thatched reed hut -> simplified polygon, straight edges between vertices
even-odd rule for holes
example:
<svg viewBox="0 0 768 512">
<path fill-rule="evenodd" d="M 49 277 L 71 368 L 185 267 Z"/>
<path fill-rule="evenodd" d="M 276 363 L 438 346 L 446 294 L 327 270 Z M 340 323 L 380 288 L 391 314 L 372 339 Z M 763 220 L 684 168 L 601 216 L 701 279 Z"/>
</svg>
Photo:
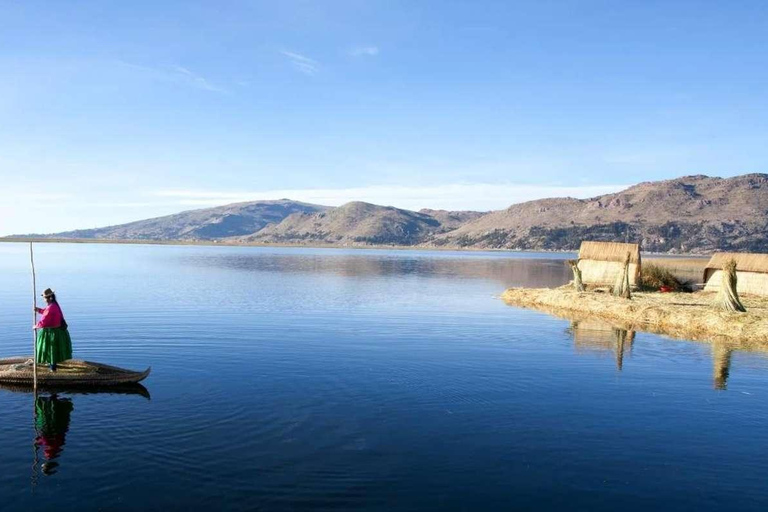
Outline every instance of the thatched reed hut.
<svg viewBox="0 0 768 512">
<path fill-rule="evenodd" d="M 750 294 L 768 296 L 768 254 L 750 253 L 732 253 L 722 252 L 713 254 L 704 271 L 705 291 L 719 291 L 722 279 L 722 270 L 725 263 L 731 259 L 736 260 L 737 280 L 737 293 L 742 294 Z"/>
<path fill-rule="evenodd" d="M 626 255 L 630 253 L 629 274 L 629 280 L 630 286 L 637 286 L 640 276 L 641 261 L 639 244 L 627 243 L 584 241 L 580 245 L 578 266 L 582 273 L 582 280 L 585 285 L 610 286 L 614 285 L 617 279 L 623 272 Z"/>
</svg>

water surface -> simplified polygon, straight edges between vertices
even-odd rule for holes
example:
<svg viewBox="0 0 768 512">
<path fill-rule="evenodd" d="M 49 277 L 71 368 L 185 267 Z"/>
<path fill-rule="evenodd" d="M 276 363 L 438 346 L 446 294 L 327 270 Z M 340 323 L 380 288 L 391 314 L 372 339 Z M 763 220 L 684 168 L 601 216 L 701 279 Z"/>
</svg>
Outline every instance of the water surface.
<svg viewBox="0 0 768 512">
<path fill-rule="evenodd" d="M 4 510 L 168 510 L 209 508 L 235 510 L 414 510 L 418 509 L 765 510 L 768 505 L 768 359 L 762 354 L 617 330 L 588 319 L 569 321 L 505 305 L 497 296 L 508 286 L 558 286 L 570 278 L 562 255 L 170 246 L 37 244 L 38 288 L 55 288 L 71 327 L 76 357 L 138 369 L 154 368 L 145 384 L 151 398 L 137 394 L 45 394 L 36 402 L 31 394 L 0 389 L 0 491 Z M 31 286 L 27 245 L 0 243 L 0 339 L 4 356 L 31 354 Z"/>
</svg>

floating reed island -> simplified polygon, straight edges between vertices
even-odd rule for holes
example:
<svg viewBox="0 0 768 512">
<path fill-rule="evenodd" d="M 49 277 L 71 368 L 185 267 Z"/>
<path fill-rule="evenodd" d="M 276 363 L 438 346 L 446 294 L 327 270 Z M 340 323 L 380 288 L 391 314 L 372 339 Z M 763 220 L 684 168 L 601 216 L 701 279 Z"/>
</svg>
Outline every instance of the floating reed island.
<svg viewBox="0 0 768 512">
<path fill-rule="evenodd" d="M 768 255 L 716 254 L 706 267 L 700 283 L 687 284 L 679 282 L 671 273 L 660 266 L 652 265 L 641 266 L 638 244 L 622 244 L 584 241 L 577 260 L 568 261 L 575 275 L 571 284 L 555 289 L 512 288 L 505 291 L 501 298 L 510 305 L 536 309 L 568 319 L 575 317 L 602 319 L 626 330 L 641 330 L 699 341 L 727 341 L 742 346 L 768 347 L 768 287 L 762 286 L 764 278 L 768 278 Z M 692 288 L 704 288 L 698 292 Z"/>
</svg>

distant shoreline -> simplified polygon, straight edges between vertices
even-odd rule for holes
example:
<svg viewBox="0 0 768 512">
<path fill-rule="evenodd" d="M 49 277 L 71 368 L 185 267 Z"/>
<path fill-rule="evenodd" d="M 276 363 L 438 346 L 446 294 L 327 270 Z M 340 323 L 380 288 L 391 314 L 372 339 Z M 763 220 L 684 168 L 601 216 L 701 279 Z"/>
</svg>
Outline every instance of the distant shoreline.
<svg viewBox="0 0 768 512">
<path fill-rule="evenodd" d="M 0 243 L 26 243 L 75 244 L 105 244 L 128 245 L 159 245 L 182 246 L 210 246 L 299 248 L 381 250 L 411 250 L 445 252 L 490 252 L 513 253 L 546 253 L 557 254 L 578 253 L 578 249 L 570 250 L 481 248 L 471 247 L 437 247 L 433 246 L 373 245 L 368 244 L 354 245 L 326 244 L 317 243 L 309 244 L 274 243 L 249 243 L 218 241 L 165 240 L 134 240 L 88 239 L 13 237 L 0 238 Z M 642 254 L 663 258 L 692 258 L 697 259 L 710 257 L 712 253 L 658 253 L 642 251 Z"/>
</svg>

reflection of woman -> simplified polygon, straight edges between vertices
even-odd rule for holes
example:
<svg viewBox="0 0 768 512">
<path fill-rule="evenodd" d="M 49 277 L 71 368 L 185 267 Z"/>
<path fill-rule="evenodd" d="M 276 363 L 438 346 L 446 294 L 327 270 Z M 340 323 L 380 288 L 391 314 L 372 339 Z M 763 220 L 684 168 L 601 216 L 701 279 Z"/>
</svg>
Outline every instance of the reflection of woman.
<svg viewBox="0 0 768 512">
<path fill-rule="evenodd" d="M 36 447 L 42 447 L 44 455 L 47 460 L 42 466 L 43 473 L 51 475 L 58 464 L 53 460 L 58 458 L 62 451 L 65 443 L 65 436 L 68 431 L 73 404 L 69 399 L 60 399 L 54 394 L 49 397 L 38 396 L 35 401 L 35 422 L 37 435 L 35 442 Z"/>
<path fill-rule="evenodd" d="M 49 364 L 51 371 L 56 371 L 56 365 L 60 362 L 72 358 L 72 352 L 71 339 L 60 307 L 56 299 L 55 293 L 49 288 L 44 291 L 42 295 L 48 304 L 45 309 L 35 308 L 36 312 L 42 315 L 40 319 L 34 328 L 38 330 L 36 348 L 37 362 Z"/>
</svg>

